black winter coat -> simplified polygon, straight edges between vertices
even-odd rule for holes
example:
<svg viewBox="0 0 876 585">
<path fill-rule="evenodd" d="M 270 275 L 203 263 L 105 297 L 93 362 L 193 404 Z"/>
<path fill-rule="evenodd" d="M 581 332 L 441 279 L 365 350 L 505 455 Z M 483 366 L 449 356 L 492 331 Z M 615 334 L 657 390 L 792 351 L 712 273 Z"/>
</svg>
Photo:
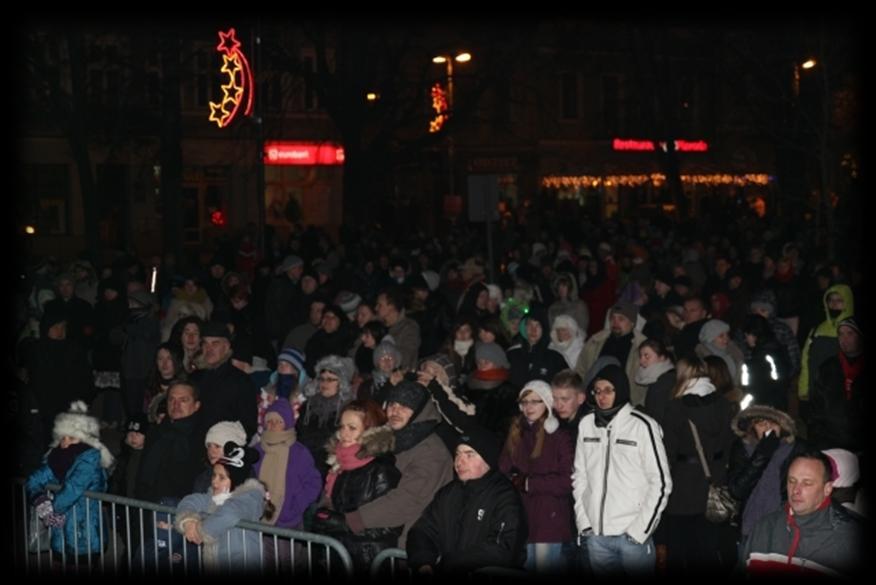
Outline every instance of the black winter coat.
<svg viewBox="0 0 876 585">
<path fill-rule="evenodd" d="M 366 571 L 377 554 L 384 549 L 395 547 L 404 526 L 389 528 L 366 528 L 362 533 L 354 534 L 339 516 L 358 509 L 362 505 L 377 499 L 397 487 L 401 474 L 395 464 L 395 458 L 390 452 L 394 443 L 394 436 L 387 426 L 367 430 L 363 437 L 363 449 L 365 454 L 376 457 L 366 465 L 357 469 L 343 471 L 337 475 L 331 496 L 331 509 L 336 513 L 326 513 L 322 509 L 315 515 L 312 528 L 314 532 L 329 535 L 341 541 L 351 555 L 357 573 Z M 326 447 L 327 451 L 333 453 L 338 440 L 333 437 Z"/>
<path fill-rule="evenodd" d="M 864 427 L 868 410 L 865 397 L 867 388 L 866 366 L 852 384 L 850 394 L 847 398 L 844 387 L 845 383 L 845 376 L 838 357 L 832 357 L 822 364 L 819 370 L 810 396 L 809 427 L 809 439 L 818 449 L 841 448 L 856 452 L 864 449 Z"/>
<path fill-rule="evenodd" d="M 693 422 L 696 426 L 713 482 L 719 485 L 725 484 L 731 444 L 734 438 L 731 427 L 734 412 L 732 403 L 713 391 L 705 397 L 689 394 L 671 401 L 667 407 L 663 427 L 667 458 L 671 468 L 673 487 L 666 510 L 666 514 L 685 515 L 704 514 L 709 486 L 695 444 L 689 421 Z"/>
<path fill-rule="evenodd" d="M 211 426 L 221 421 L 240 421 L 246 431 L 248 441 L 257 431 L 258 399 L 258 390 L 246 374 L 231 364 L 230 359 L 215 368 L 199 370 L 192 375 L 192 379 L 199 389 L 200 409 L 203 427 L 203 437 Z"/>
<path fill-rule="evenodd" d="M 135 492 L 135 498 L 152 502 L 156 502 L 165 497 L 181 498 L 191 493 L 195 478 L 202 470 L 206 452 L 204 444 L 204 435 L 199 432 L 201 426 L 200 411 L 190 416 L 176 421 L 165 418 L 161 424 L 151 426 L 148 431 L 137 477 Z"/>
<path fill-rule="evenodd" d="M 455 479 L 440 489 L 409 532 L 407 540 L 408 565 L 415 571 L 425 565 L 431 565 L 437 571 L 447 573 L 467 573 L 482 567 L 521 567 L 526 559 L 526 543 L 528 535 L 526 516 L 519 494 L 507 478 L 495 470 L 490 470 L 484 477 L 466 482 Z"/>
</svg>

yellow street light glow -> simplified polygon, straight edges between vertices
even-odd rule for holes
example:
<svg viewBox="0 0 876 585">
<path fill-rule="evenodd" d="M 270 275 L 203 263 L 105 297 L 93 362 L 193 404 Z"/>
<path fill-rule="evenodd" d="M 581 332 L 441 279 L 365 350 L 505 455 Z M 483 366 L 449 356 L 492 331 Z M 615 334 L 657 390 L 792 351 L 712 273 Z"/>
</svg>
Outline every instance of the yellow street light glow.
<svg viewBox="0 0 876 585">
<path fill-rule="evenodd" d="M 809 59 L 800 66 L 804 69 L 809 69 L 813 68 L 816 64 L 816 61 L 813 59 Z"/>
<path fill-rule="evenodd" d="M 470 53 L 465 52 L 456 56 L 455 59 L 456 61 L 461 63 L 470 61 L 472 57 Z"/>
<path fill-rule="evenodd" d="M 378 94 L 373 92 L 370 92 L 366 93 L 366 100 L 369 101 L 376 101 L 378 98 Z"/>
<path fill-rule="evenodd" d="M 36 233 L 36 229 L 32 226 L 31 225 L 27 225 L 24 230 L 26 234 L 30 235 L 34 235 Z"/>
<path fill-rule="evenodd" d="M 445 63 L 448 59 L 444 56 L 435 56 L 432 61 L 435 63 Z"/>
</svg>

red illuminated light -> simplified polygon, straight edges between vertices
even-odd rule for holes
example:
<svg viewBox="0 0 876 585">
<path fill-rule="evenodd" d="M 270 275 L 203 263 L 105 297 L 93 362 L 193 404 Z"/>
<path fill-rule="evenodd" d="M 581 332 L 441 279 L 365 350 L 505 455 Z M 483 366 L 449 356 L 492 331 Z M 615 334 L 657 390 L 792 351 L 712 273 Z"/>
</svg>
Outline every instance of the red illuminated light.
<svg viewBox="0 0 876 585">
<path fill-rule="evenodd" d="M 269 165 L 342 165 L 344 161 L 344 150 L 340 145 L 334 144 L 298 142 L 281 141 L 265 142 L 264 153 L 264 164 Z"/>
<path fill-rule="evenodd" d="M 613 150 L 620 151 L 655 151 L 655 142 L 648 140 L 624 139 L 615 138 L 612 143 Z M 674 150 L 680 152 L 708 152 L 708 143 L 702 140 L 698 141 L 674 140 Z M 656 143 L 664 153 L 667 149 L 667 144 L 664 140 Z"/>
</svg>

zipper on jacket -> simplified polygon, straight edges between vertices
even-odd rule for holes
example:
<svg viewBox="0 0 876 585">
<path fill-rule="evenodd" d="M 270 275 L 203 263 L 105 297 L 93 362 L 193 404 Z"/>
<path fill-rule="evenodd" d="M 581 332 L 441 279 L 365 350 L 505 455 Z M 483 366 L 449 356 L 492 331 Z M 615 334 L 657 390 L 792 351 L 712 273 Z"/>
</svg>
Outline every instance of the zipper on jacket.
<svg viewBox="0 0 876 585">
<path fill-rule="evenodd" d="M 604 478 L 603 492 L 600 510 L 599 529 L 599 535 L 604 535 L 604 511 L 607 493 L 607 485 L 609 468 L 611 445 L 610 435 L 611 435 L 610 427 L 607 427 L 607 447 Z"/>
<path fill-rule="evenodd" d="M 503 520 L 500 525 L 497 535 L 496 540 L 496 544 L 499 545 L 500 543 L 500 539 L 506 523 Z"/>
</svg>

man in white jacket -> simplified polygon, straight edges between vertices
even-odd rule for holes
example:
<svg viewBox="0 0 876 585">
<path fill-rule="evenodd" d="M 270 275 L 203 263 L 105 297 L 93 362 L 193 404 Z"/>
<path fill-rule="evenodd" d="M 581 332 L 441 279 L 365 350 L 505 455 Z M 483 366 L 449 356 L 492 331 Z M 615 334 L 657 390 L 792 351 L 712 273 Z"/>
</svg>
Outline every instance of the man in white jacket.
<svg viewBox="0 0 876 585">
<path fill-rule="evenodd" d="M 617 365 L 608 365 L 594 377 L 591 390 L 596 402 L 596 409 L 581 420 L 577 439 L 573 478 L 573 491 L 576 522 L 580 540 L 585 540 L 592 569 L 595 575 L 653 575 L 655 568 L 655 549 L 652 538 L 673 487 L 659 424 L 650 417 L 634 409 L 630 402 L 630 389 L 626 373 Z"/>
</svg>

